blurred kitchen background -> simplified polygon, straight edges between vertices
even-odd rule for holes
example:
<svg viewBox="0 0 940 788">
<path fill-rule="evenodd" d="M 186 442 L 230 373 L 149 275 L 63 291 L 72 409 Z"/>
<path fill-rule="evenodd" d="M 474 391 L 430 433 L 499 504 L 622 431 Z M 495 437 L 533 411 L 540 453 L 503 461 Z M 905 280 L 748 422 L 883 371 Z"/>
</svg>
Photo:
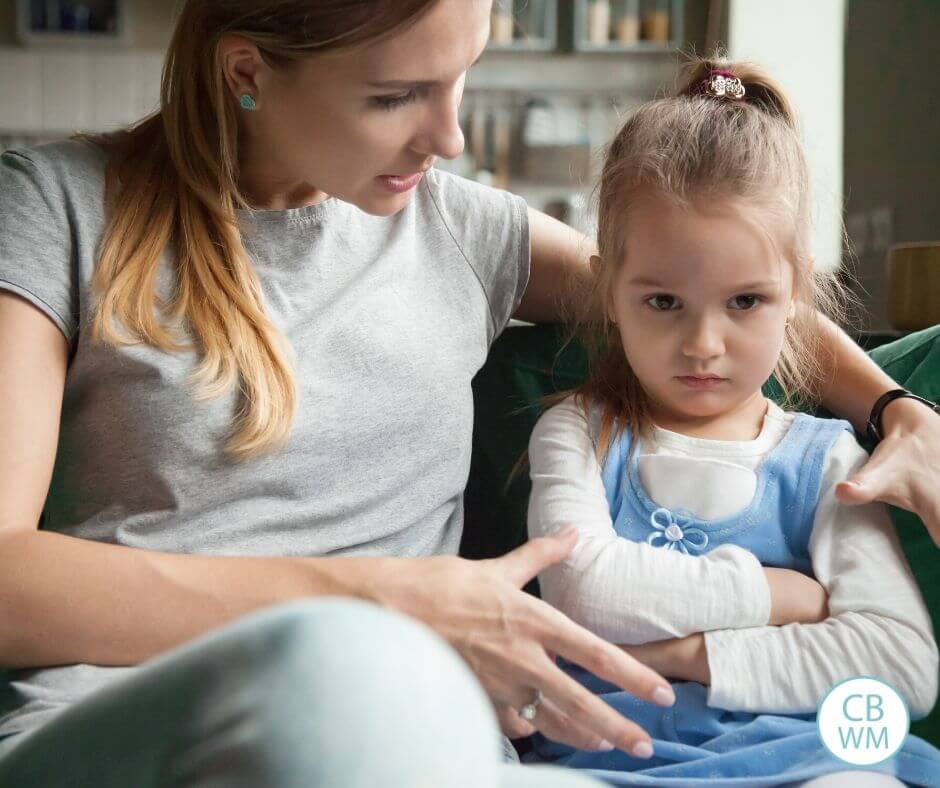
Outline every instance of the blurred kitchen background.
<svg viewBox="0 0 940 788">
<path fill-rule="evenodd" d="M 815 252 L 820 265 L 849 269 L 858 280 L 863 309 L 859 326 L 884 339 L 920 325 L 892 301 L 889 284 L 914 291 L 903 298 L 925 301 L 915 311 L 940 309 L 940 257 L 916 266 L 914 284 L 888 275 L 889 249 L 903 243 L 940 240 L 940 0 L 625 0 L 495 0 L 489 49 L 470 75 L 461 114 L 468 145 L 463 156 L 440 167 L 522 194 L 529 203 L 593 235 L 593 192 L 606 143 L 635 104 L 672 90 L 681 52 L 705 53 L 720 43 L 735 58 L 749 58 L 764 64 L 787 87 L 799 108 L 816 187 Z M 77 131 L 115 128 L 156 110 L 163 53 L 171 35 L 177 3 L 172 0 L 0 0 L 0 150 L 55 139 Z"/>
</svg>

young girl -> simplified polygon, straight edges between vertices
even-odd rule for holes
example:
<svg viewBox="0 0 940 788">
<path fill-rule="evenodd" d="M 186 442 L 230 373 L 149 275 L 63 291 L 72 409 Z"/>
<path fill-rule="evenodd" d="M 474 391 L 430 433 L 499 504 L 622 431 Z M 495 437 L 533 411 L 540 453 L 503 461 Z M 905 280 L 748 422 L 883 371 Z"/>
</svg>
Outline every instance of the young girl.
<svg viewBox="0 0 940 788">
<path fill-rule="evenodd" d="M 669 710 L 655 707 L 566 662 L 568 672 L 650 733 L 656 752 L 646 761 L 619 751 L 577 751 L 537 735 L 532 759 L 587 769 L 613 784 L 789 786 L 840 772 L 835 785 L 940 785 L 940 750 L 910 735 L 897 755 L 860 773 L 827 752 L 816 730 L 815 711 L 828 690 L 844 678 L 868 674 L 889 683 L 903 696 L 914 719 L 929 714 L 937 695 L 938 654 L 926 608 L 883 505 L 847 508 L 836 503 L 835 487 L 866 461 L 848 423 L 783 410 L 762 395 L 762 384 L 775 373 L 790 401 L 812 401 L 820 383 L 813 359 L 816 307 L 838 305 L 836 280 L 815 270 L 809 250 L 810 207 L 807 168 L 792 107 L 778 86 L 753 66 L 714 60 L 691 63 L 677 96 L 645 104 L 628 120 L 610 147 L 601 182 L 595 287 L 580 322 L 594 329 L 597 351 L 589 380 L 541 418 L 529 443 L 533 487 L 528 520 L 531 538 L 576 523 L 581 539 L 569 559 L 539 575 L 544 599 L 672 679 L 678 702 Z"/>
</svg>

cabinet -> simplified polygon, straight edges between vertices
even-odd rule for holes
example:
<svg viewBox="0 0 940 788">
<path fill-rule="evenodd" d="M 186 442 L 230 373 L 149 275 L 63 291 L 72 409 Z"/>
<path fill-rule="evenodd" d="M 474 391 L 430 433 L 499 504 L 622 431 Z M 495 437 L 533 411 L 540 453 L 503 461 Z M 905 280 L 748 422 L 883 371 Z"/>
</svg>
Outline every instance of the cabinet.
<svg viewBox="0 0 940 788">
<path fill-rule="evenodd" d="M 573 50 L 587 52 L 619 52 L 673 49 L 681 48 L 683 43 L 683 25 L 684 9 L 682 0 L 575 0 L 573 22 Z"/>
<path fill-rule="evenodd" d="M 511 51 L 551 51 L 558 47 L 558 0 L 494 0 L 491 21 L 491 36 L 488 45 L 488 50 Z"/>
</svg>

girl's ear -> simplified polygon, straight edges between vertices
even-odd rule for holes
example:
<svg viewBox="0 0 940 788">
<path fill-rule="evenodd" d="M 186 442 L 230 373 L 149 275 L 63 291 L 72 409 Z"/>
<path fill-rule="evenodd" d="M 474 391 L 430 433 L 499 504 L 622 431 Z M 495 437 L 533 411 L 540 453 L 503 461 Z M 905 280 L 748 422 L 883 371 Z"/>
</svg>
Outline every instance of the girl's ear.
<svg viewBox="0 0 940 788">
<path fill-rule="evenodd" d="M 602 262 L 598 255 L 591 255 L 589 262 L 592 274 L 596 277 L 599 273 L 600 266 Z"/>
</svg>

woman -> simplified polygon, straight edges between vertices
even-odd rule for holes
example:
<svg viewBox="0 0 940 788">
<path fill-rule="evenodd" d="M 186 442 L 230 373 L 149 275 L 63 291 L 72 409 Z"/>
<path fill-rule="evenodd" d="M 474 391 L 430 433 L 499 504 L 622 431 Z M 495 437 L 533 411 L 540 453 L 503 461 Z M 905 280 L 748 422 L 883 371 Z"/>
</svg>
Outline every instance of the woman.
<svg viewBox="0 0 940 788">
<path fill-rule="evenodd" d="M 571 551 L 574 534 L 535 541 L 501 559 L 474 563 L 456 559 L 472 427 L 470 380 L 511 315 L 534 321 L 553 319 L 567 279 L 587 279 L 590 244 L 511 196 L 430 170 L 437 156 L 454 157 L 463 147 L 456 115 L 467 70 L 484 49 L 490 0 L 293 0 L 206 0 L 184 4 L 167 57 L 160 113 L 115 137 L 62 143 L 3 155 L 0 177 L 0 594 L 7 619 L 0 633 L 0 664 L 13 668 L 14 709 L 1 724 L 0 784 L 52 784 L 397 785 L 577 784 L 575 776 L 500 766 L 489 698 L 505 733 L 519 736 L 535 729 L 575 746 L 643 751 L 648 735 L 562 675 L 550 657 L 558 653 L 644 698 L 668 705 L 672 698 L 664 679 L 519 590 L 533 576 Z M 916 403 L 899 401 L 884 412 L 888 436 L 876 457 L 891 484 L 853 494 L 903 497 L 930 521 L 939 500 L 915 471 L 937 456 L 940 420 Z M 835 329 L 829 342 L 839 371 L 826 404 L 860 426 L 876 398 L 893 384 Z M 372 601 L 426 625 L 357 601 L 294 601 L 336 595 Z"/>
</svg>

